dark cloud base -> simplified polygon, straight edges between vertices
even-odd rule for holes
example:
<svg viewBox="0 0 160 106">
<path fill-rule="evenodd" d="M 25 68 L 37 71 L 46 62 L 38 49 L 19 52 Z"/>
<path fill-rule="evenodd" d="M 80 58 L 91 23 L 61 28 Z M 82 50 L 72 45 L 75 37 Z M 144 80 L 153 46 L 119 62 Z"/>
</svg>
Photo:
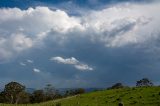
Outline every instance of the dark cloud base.
<svg viewBox="0 0 160 106">
<path fill-rule="evenodd" d="M 68 4 L 68 2 L 72 2 L 72 6 L 74 3 L 76 6 L 84 8 L 84 7 L 86 8 L 90 8 L 95 9 L 93 8 L 98 8 L 99 6 L 112 4 L 124 2 L 151 2 L 151 0 L 0 0 L 0 6 L 1 8 L 5 8 L 9 7 L 12 8 L 17 7 L 22 9 L 26 9 L 30 7 L 43 6 L 47 6 L 51 5 L 56 7 L 61 5 L 62 4 Z M 65 5 L 62 6 L 65 8 Z"/>
<path fill-rule="evenodd" d="M 54 44 L 48 41 L 48 45 L 42 49 L 34 49 L 28 53 L 24 53 L 23 56 L 20 56 L 15 60 L 7 64 L 0 64 L 1 70 L 1 80 L 8 78 L 10 81 L 13 80 L 22 82 L 30 87 L 42 87 L 47 83 L 51 83 L 58 87 L 107 87 L 117 82 L 121 82 L 127 85 L 135 85 L 136 80 L 141 79 L 139 78 L 147 77 L 151 79 L 157 83 L 158 79 L 158 74 L 160 74 L 159 70 L 159 66 L 156 58 L 152 57 L 153 53 L 146 53 L 144 49 L 140 48 L 138 49 L 133 46 L 128 46 L 117 48 L 106 48 L 103 44 L 99 43 L 94 43 L 86 39 L 86 40 L 79 38 L 78 39 L 75 37 L 69 42 L 64 45 L 58 45 L 54 46 Z M 95 70 L 90 72 L 82 72 L 78 70 L 71 66 L 60 64 L 48 60 L 53 56 L 71 57 L 75 57 L 79 60 L 82 60 L 87 63 L 92 65 Z M 18 63 L 27 59 L 30 59 L 34 60 L 34 63 L 29 65 L 26 67 L 18 65 L 20 64 Z M 43 72 L 41 74 L 32 72 L 32 69 L 35 67 L 39 69 Z M 30 80 L 33 83 L 29 83 Z"/>
</svg>

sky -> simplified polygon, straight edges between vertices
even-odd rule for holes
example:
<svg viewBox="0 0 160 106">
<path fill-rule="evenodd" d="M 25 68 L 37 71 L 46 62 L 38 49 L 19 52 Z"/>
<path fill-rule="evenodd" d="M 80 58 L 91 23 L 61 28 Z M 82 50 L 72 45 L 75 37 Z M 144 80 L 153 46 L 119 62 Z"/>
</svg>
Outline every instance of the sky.
<svg viewBox="0 0 160 106">
<path fill-rule="evenodd" d="M 160 85 L 160 42 L 160 13 L 159 15 L 160 7 L 160 2 L 157 0 L 47 0 L 0 0 L 0 88 L 3 88 L 5 84 L 11 81 L 17 81 L 29 88 L 42 88 L 47 84 L 51 84 L 57 88 L 72 88 L 81 87 L 86 88 L 97 87 L 108 87 L 118 82 L 131 86 L 135 86 L 137 80 L 139 80 L 145 77 L 149 78 L 156 85 Z"/>
</svg>

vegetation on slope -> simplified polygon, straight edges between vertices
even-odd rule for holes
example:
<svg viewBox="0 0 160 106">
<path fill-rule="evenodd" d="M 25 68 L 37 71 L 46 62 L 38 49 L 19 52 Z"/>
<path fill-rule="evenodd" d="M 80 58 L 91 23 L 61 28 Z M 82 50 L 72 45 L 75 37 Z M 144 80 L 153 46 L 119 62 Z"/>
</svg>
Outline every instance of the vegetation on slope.
<svg viewBox="0 0 160 106">
<path fill-rule="evenodd" d="M 118 103 L 123 102 L 124 106 L 160 106 L 160 87 L 135 87 L 133 88 L 125 88 L 115 89 L 100 91 L 89 93 L 78 95 L 57 100 L 46 102 L 38 104 L 33 104 L 25 105 L 27 104 L 21 105 L 17 105 L 20 106 L 118 106 Z M 15 106 L 13 105 L 7 105 L 1 104 L 0 106 Z"/>
</svg>

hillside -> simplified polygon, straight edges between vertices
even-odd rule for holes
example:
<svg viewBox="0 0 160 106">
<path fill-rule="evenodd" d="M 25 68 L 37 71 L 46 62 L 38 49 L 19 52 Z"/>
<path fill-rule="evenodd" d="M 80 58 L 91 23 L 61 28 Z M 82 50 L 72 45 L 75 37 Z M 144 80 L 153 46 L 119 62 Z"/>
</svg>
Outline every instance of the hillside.
<svg viewBox="0 0 160 106">
<path fill-rule="evenodd" d="M 126 88 L 122 89 L 108 90 L 100 91 L 89 93 L 84 94 L 76 96 L 66 98 L 53 101 L 46 102 L 44 103 L 28 105 L 18 105 L 21 106 L 57 106 L 54 104 L 56 104 L 60 103 L 61 105 L 62 106 L 118 106 L 118 104 L 121 100 L 124 104 L 124 106 L 160 106 L 160 87 L 142 87 L 138 88 Z M 15 106 L 13 105 L 7 105 L 1 104 L 0 106 Z M 60 105 L 56 105 L 59 106 L 61 106 Z"/>
</svg>

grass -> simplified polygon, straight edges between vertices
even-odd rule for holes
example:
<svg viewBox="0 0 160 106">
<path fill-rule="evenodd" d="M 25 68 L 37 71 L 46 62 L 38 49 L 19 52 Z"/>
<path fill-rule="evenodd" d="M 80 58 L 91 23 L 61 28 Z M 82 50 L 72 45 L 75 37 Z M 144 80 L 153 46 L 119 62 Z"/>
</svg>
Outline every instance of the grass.
<svg viewBox="0 0 160 106">
<path fill-rule="evenodd" d="M 57 100 L 46 102 L 38 104 L 31 104 L 17 105 L 20 106 L 118 106 L 119 101 L 120 102 L 123 102 L 124 106 L 160 106 L 160 87 L 141 87 L 139 88 L 129 88 L 110 90 L 98 91 L 90 93 L 88 93 L 80 95 L 70 97 Z M 0 104 L 0 106 L 16 106 L 14 105 L 4 104 Z M 58 103 L 60 104 L 62 105 L 58 105 Z"/>
</svg>

